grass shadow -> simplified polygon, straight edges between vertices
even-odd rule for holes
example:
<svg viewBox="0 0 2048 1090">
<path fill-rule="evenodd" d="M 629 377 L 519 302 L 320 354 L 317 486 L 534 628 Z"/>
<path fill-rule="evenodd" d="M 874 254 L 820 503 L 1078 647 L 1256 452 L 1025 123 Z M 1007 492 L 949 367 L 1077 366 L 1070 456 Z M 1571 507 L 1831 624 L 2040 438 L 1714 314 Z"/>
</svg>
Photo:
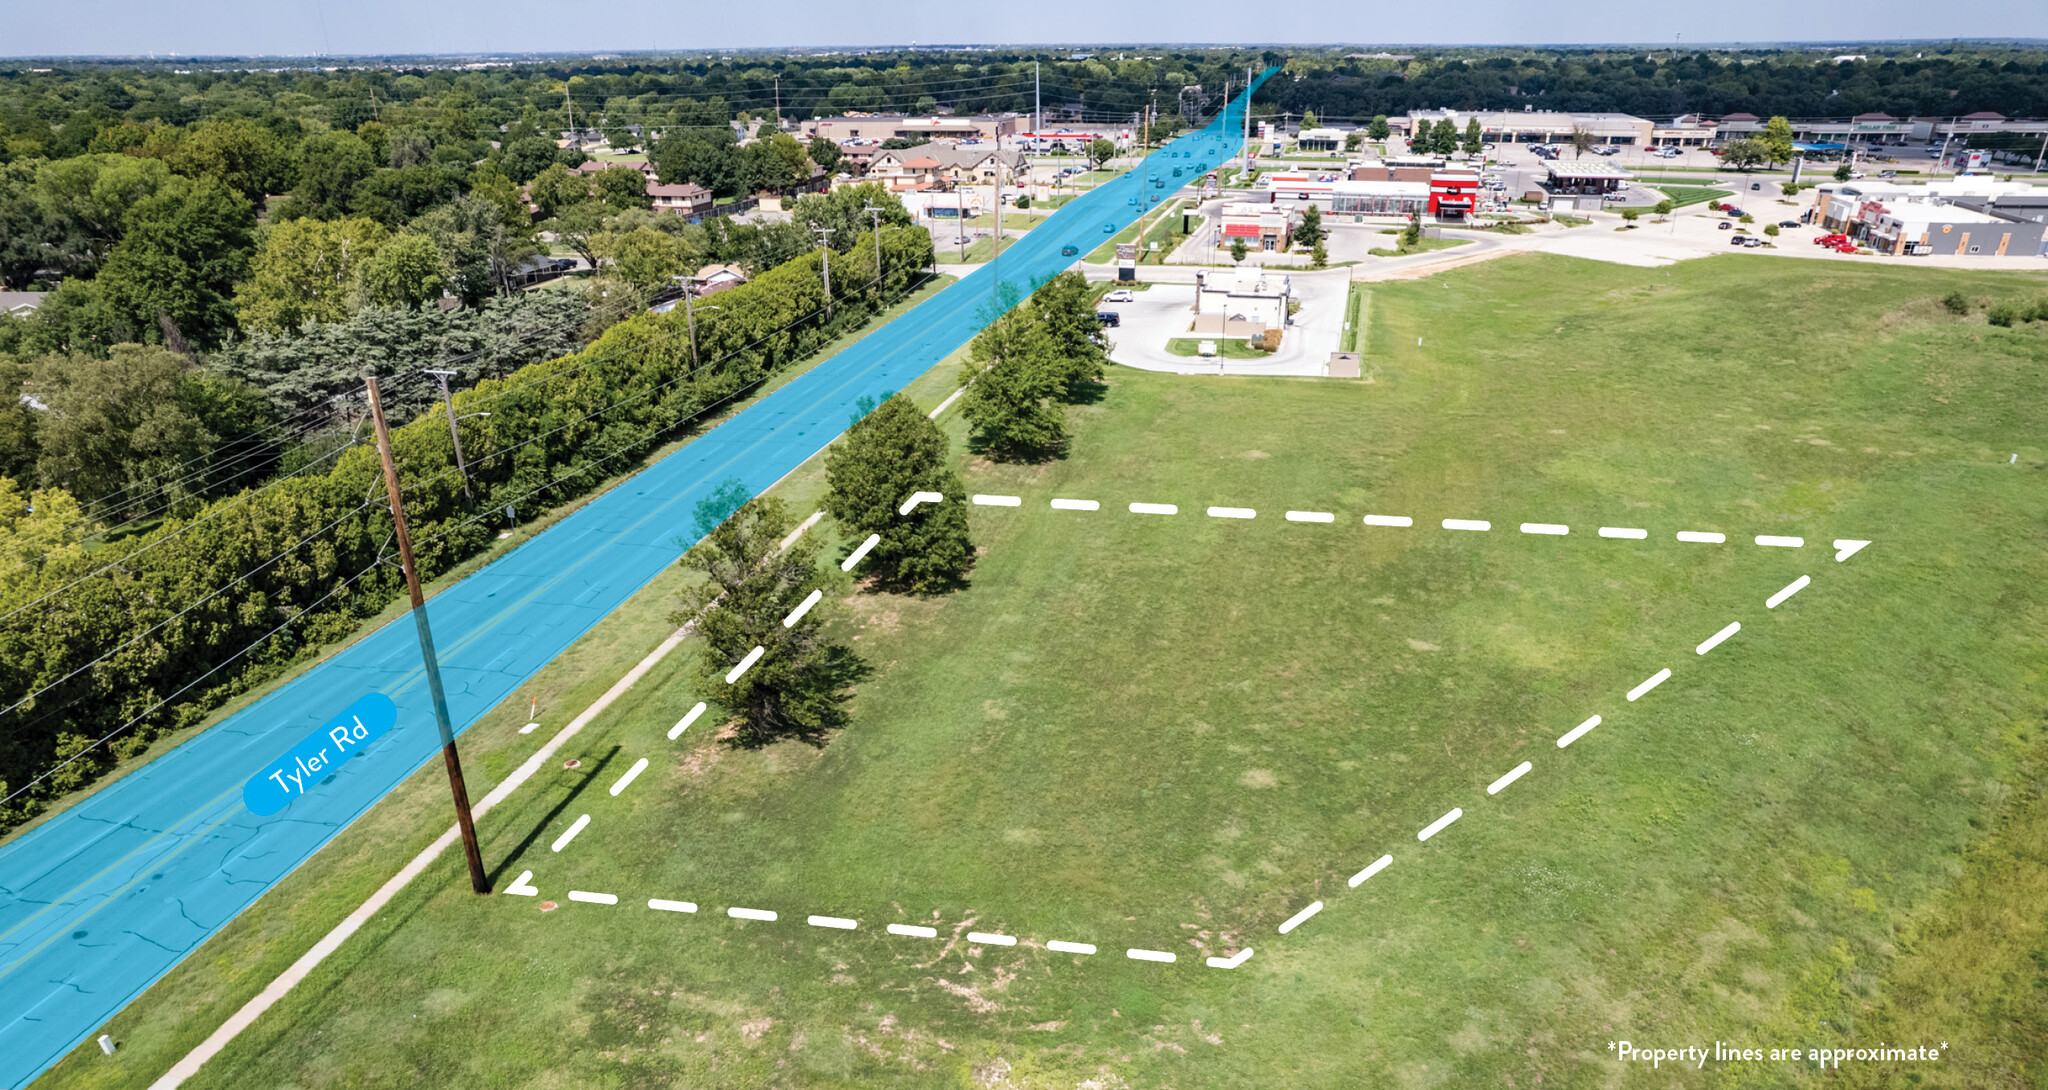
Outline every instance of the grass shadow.
<svg viewBox="0 0 2048 1090">
<path fill-rule="evenodd" d="M 591 765 L 563 797 L 531 828 L 514 849 L 504 855 L 496 866 L 489 871 L 488 879 L 495 890 L 506 871 L 539 839 L 555 820 L 589 787 L 617 756 L 621 747 L 614 745 L 606 754 Z"/>
</svg>

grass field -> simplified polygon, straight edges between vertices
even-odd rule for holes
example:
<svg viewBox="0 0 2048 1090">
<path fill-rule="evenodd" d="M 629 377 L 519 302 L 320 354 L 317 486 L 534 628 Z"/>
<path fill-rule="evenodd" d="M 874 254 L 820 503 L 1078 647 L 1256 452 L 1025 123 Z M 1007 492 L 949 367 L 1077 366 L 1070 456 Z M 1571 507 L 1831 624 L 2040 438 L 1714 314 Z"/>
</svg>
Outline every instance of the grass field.
<svg viewBox="0 0 2048 1090">
<path fill-rule="evenodd" d="M 996 240 L 992 238 L 982 238 L 971 242 L 965 247 L 964 256 L 957 246 L 938 245 L 935 252 L 939 264 L 986 263 L 996 252 L 995 245 Z M 1007 251 L 1021 240 L 1019 235 L 1005 234 L 1001 240 L 1002 251 Z"/>
<path fill-rule="evenodd" d="M 1446 238 L 1424 238 L 1418 239 L 1412 244 L 1398 242 L 1394 247 L 1373 248 L 1368 251 L 1370 255 L 1378 257 L 1396 257 L 1451 248 L 1469 243 L 1470 239 Z"/>
<path fill-rule="evenodd" d="M 1654 187 L 1671 201 L 1674 207 L 1684 207 L 1709 201 L 1718 201 L 1732 195 L 1731 191 L 1716 188 L 1678 185 L 1660 185 Z"/>
<path fill-rule="evenodd" d="M 692 702 L 685 645 L 576 739 L 583 769 L 542 774 L 483 823 L 484 855 L 507 879 L 525 869 L 553 900 L 470 896 L 449 855 L 187 1086 L 1028 1087 L 1705 1086 L 1907 1085 L 1906 1070 L 1756 1063 L 1687 1071 L 1616 1065 L 1605 1042 L 1801 1047 L 1950 1042 L 1916 1086 L 2027 1086 L 2044 1051 L 2039 892 L 2048 888 L 2040 647 L 2048 635 L 2046 331 L 1949 316 L 1937 300 L 2039 295 L 2040 276 L 1713 258 L 1649 270 L 1530 255 L 1373 287 L 1366 345 L 1374 383 L 1171 376 L 1115 369 L 1103 399 L 1071 409 L 1071 455 L 1041 466 L 961 461 L 969 491 L 1022 495 L 1022 508 L 969 508 L 980 557 L 968 588 L 938 599 L 851 594 L 836 630 L 874 667 L 830 745 L 731 749 L 705 721 L 672 744 L 663 735 Z M 108 1027 L 124 1047 L 111 1061 L 83 1049 L 45 1081 L 51 1086 L 142 1086 L 284 959 L 447 823 L 429 769 L 313 863 L 325 893 L 308 905 L 300 873 Z M 677 584 L 665 577 L 576 647 L 597 692 L 658 639 Z M 509 769 L 523 703 L 472 730 L 486 781 Z M 1022 935 L 1016 948 L 885 935 L 895 921 Z M 1774 335 L 1737 348 L 1716 330 L 1730 312 Z M 803 511 L 822 489 L 810 465 L 779 487 Z M 543 723 L 552 731 L 588 697 L 550 692 Z M 1423 846 L 1414 832 L 1455 804 L 1467 816 Z M 1603 726 L 1561 753 L 1551 740 L 1597 711 Z M 617 799 L 603 790 L 639 756 L 655 764 Z M 1344 880 L 1384 851 L 1397 863 L 1357 891 Z M 1675 676 L 1636 704 L 1620 695 L 1662 666 Z M 594 823 L 562 854 L 547 846 L 580 812 Z M 1274 927 L 1313 899 L 1328 907 L 1291 936 Z M 1743 631 L 1705 658 L 1692 647 L 1732 619 Z M 954 377 L 944 364 L 912 391 L 931 405 Z M 1725 530 L 1728 546 L 1678 544 L 1676 529 Z M 697 916 L 647 911 L 648 896 L 701 902 Z M 854 933 L 804 926 L 806 912 L 858 918 Z M 1361 527 L 1366 512 L 1412 514 L 1412 530 Z M 1485 785 L 1523 759 L 1535 770 L 1497 797 Z M 1492 518 L 1490 534 L 1436 530 L 1440 518 Z M 725 919 L 730 904 L 781 911 L 775 924 Z M 1047 953 L 1049 937 L 1098 943 L 1095 957 Z M 1251 522 L 1200 517 L 1207 503 L 1257 508 Z M 1875 542 L 1839 565 L 1824 544 L 1839 536 Z M 569 888 L 618 893 L 616 908 L 563 901 Z M 1805 549 L 1756 548 L 1750 534 L 1803 534 Z M 1774 610 L 1762 599 L 1804 573 L 1813 585 Z M 1124 959 L 1125 946 L 1179 952 L 1174 966 Z M 1649 526 L 1647 541 L 1599 539 L 1598 525 Z M 1522 520 L 1570 524 L 1566 538 L 1514 533 Z M 1177 517 L 1124 514 L 1132 500 L 1180 504 Z M 1096 513 L 1047 510 L 1052 496 L 1100 499 Z M 1244 945 L 1258 953 L 1235 971 L 1201 965 Z M 1287 509 L 1337 512 L 1335 525 L 1283 522 Z"/>
<path fill-rule="evenodd" d="M 1215 337 L 1201 338 L 1171 338 L 1166 344 L 1166 351 L 1170 354 L 1183 357 L 1198 357 L 1201 343 L 1206 340 L 1215 341 L 1217 345 L 1217 354 L 1223 358 L 1234 359 L 1265 359 L 1271 354 L 1252 347 L 1247 338 L 1229 338 Z"/>
</svg>

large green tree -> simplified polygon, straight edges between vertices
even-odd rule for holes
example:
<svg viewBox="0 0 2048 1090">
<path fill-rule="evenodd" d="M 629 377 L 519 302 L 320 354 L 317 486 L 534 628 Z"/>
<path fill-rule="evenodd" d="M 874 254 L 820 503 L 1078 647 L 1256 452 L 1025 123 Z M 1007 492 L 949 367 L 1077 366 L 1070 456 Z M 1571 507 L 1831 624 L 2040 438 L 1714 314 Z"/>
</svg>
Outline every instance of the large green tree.
<svg viewBox="0 0 2048 1090">
<path fill-rule="evenodd" d="M 325 221 L 305 219 L 284 222 L 265 228 L 250 267 L 250 277 L 236 287 L 235 304 L 242 329 L 278 332 L 294 330 L 307 320 L 338 322 L 351 312 L 359 294 L 358 271 L 388 237 L 383 227 L 366 217 Z"/>
<path fill-rule="evenodd" d="M 858 672 L 858 661 L 847 648 L 827 642 L 822 631 L 832 607 L 822 602 L 791 626 L 782 621 L 814 591 L 825 591 L 831 583 L 817 561 L 817 539 L 802 535 L 785 550 L 778 547 L 796 523 L 781 499 L 761 496 L 739 509 L 682 557 L 682 566 L 708 577 L 686 594 L 678 620 L 700 615 L 697 631 L 703 642 L 695 689 L 734 715 L 737 741 L 753 747 L 788 738 L 822 745 L 828 732 L 844 724 L 846 689 Z M 726 676 L 758 646 L 764 653 L 731 684 Z"/>
<path fill-rule="evenodd" d="M 1794 153 L 1794 136 L 1792 127 L 1788 119 L 1782 116 L 1773 116 L 1768 120 L 1762 133 L 1757 139 L 1767 164 L 1791 161 Z"/>
<path fill-rule="evenodd" d="M 309 137 L 299 145 L 294 209 L 300 214 L 321 218 L 341 218 L 353 210 L 356 187 L 376 172 L 377 162 L 368 144 L 352 132 L 326 132 Z"/>
<path fill-rule="evenodd" d="M 991 454 L 1005 460 L 1039 460 L 1061 451 L 1066 441 L 1064 410 L 1057 400 L 1062 391 L 1058 354 L 1046 332 L 1033 320 L 1029 308 L 1020 308 L 988 325 L 970 344 L 969 357 L 962 370 L 962 381 L 969 384 L 961 398 L 962 413 L 973 428 L 976 441 Z"/>
<path fill-rule="evenodd" d="M 608 272 L 644 296 L 670 283 L 674 277 L 687 273 L 699 267 L 698 254 L 683 238 L 643 225 L 627 232 L 602 232 L 592 237 L 590 242 L 593 252 L 603 261 Z"/>
<path fill-rule="evenodd" d="M 383 243 L 361 263 L 357 275 L 361 299 L 367 305 L 392 308 L 417 309 L 429 305 L 442 297 L 450 283 L 446 265 L 432 237 L 422 232 L 406 231 Z"/>
<path fill-rule="evenodd" d="M 822 507 L 840 523 L 848 540 L 858 542 L 873 534 L 881 538 L 869 554 L 863 571 L 874 574 L 883 585 L 929 594 L 958 584 L 975 557 L 966 519 L 965 487 L 951 463 L 950 443 L 942 430 L 908 398 L 900 393 L 890 396 L 855 422 L 825 456 L 829 487 Z M 899 514 L 901 504 L 916 491 L 936 491 L 948 497 L 945 503 L 920 505 L 907 516 Z"/>
<path fill-rule="evenodd" d="M 108 304 L 151 340 L 161 338 L 174 345 L 181 339 L 203 346 L 215 344 L 234 326 L 232 292 L 247 270 L 255 216 L 248 200 L 210 180 L 177 178 L 154 194 L 136 203 L 125 218 L 123 239 L 111 250 L 98 278 Z"/>
</svg>

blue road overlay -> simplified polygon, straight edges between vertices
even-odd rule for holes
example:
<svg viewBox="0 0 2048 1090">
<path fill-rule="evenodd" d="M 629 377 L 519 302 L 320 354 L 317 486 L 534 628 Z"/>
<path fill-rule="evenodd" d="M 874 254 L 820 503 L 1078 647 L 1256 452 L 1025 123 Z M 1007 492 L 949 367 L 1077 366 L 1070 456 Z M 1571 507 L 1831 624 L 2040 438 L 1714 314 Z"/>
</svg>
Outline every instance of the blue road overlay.
<svg viewBox="0 0 2048 1090">
<path fill-rule="evenodd" d="M 426 762 L 441 748 L 413 624 L 402 617 L 0 849 L 0 1088 L 26 1086 Z M 1073 263 L 1063 247 L 1085 255 L 1170 195 L 1236 153 L 1240 121 L 1254 84 L 1208 126 L 1164 146 L 1137 169 L 1070 202 L 1001 253 L 998 270 L 984 266 L 430 600 L 429 608 L 455 729 L 465 730 L 681 555 L 694 505 L 729 478 L 757 494 L 815 454 L 845 429 L 859 399 L 899 389 L 968 342 L 986 323 L 998 290 L 1010 302 Z M 396 702 L 396 725 L 329 766 L 283 809 L 261 818 L 244 805 L 244 785 L 370 692 Z M 435 811 L 435 829 L 447 826 L 453 813 Z"/>
</svg>

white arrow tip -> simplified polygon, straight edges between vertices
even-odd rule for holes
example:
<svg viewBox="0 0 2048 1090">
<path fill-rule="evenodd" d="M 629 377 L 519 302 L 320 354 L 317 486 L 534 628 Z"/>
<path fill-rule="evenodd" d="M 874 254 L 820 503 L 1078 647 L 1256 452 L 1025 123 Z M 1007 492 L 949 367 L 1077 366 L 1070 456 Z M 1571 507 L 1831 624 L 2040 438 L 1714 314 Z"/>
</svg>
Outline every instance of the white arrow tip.
<svg viewBox="0 0 2048 1090">
<path fill-rule="evenodd" d="M 1833 541 L 1833 547 L 1837 550 L 1835 558 L 1838 562 L 1844 561 L 1872 542 L 1865 540 L 1840 539 Z"/>
</svg>

